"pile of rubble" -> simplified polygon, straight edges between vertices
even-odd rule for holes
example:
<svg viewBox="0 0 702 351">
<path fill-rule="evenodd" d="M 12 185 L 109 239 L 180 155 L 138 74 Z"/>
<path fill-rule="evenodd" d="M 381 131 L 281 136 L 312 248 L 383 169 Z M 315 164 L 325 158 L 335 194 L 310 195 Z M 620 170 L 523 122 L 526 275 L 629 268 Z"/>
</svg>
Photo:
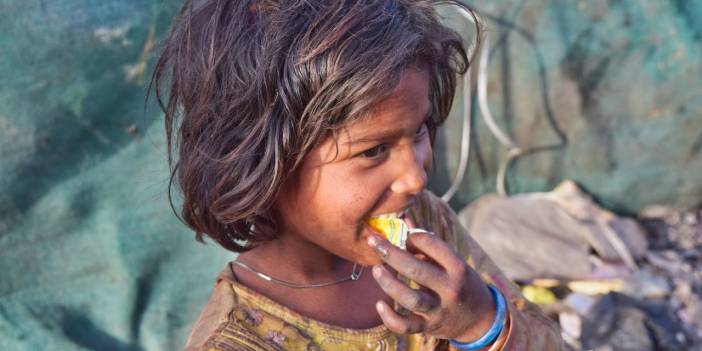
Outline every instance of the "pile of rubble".
<svg viewBox="0 0 702 351">
<path fill-rule="evenodd" d="M 652 207 L 644 210 L 638 219 L 620 217 L 600 207 L 573 182 L 566 181 L 551 192 L 502 197 L 495 195 L 484 196 L 459 213 L 462 223 L 510 278 L 520 283 L 526 297 L 537 303 L 560 323 L 564 339 L 573 350 L 623 351 L 672 350 L 702 350 L 702 209 L 684 212 L 671 211 L 661 207 Z"/>
<path fill-rule="evenodd" d="M 670 282 L 671 292 L 660 301 L 666 304 L 680 322 L 688 337 L 688 344 L 690 350 L 702 350 L 702 207 L 694 210 L 684 212 L 654 213 L 642 213 L 648 218 L 642 218 L 641 223 L 646 228 L 649 235 L 650 248 L 646 258 L 646 265 Z"/>
</svg>

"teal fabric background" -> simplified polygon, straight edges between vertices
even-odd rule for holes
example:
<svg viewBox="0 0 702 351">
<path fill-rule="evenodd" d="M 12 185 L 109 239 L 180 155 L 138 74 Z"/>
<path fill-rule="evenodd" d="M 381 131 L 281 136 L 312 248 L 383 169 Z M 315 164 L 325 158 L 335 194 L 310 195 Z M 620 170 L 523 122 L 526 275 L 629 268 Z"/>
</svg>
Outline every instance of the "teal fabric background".
<svg viewBox="0 0 702 351">
<path fill-rule="evenodd" d="M 98 0 L 84 1 L 0 0 L 0 233 L 0 350 L 174 350 L 183 345 L 191 324 L 210 292 L 215 274 L 234 256 L 211 244 L 201 246 L 174 216 L 168 205 L 166 189 L 168 174 L 161 115 L 151 106 L 144 112 L 143 99 L 154 53 L 180 1 Z M 524 146 L 562 144 L 557 150 L 525 156 L 514 166 L 509 178 L 512 191 L 545 191 L 567 177 L 576 180 L 610 208 L 633 213 L 652 203 L 684 208 L 702 202 L 702 83 L 701 76 L 702 7 L 699 1 L 567 1 L 475 1 L 486 17 L 493 45 L 490 67 L 489 97 L 496 119 Z M 477 117 L 469 173 L 452 204 L 457 210 L 481 194 L 494 191 L 495 172 L 504 152 Z M 457 164 L 460 120 L 455 112 L 437 143 L 437 168 L 430 185 L 439 193 L 446 189 Z M 467 27 L 454 19 L 456 28 Z"/>
<path fill-rule="evenodd" d="M 0 90 L 0 310 L 0 350 L 177 350 L 183 345 L 190 326 L 210 292 L 215 275 L 233 255 L 212 245 L 200 245 L 173 215 L 167 201 L 166 185 L 169 174 L 160 115 L 153 108 L 144 113 L 144 91 L 148 76 L 147 59 L 154 55 L 149 43 L 161 38 L 178 6 L 175 1 L 4 1 L 0 2 L 0 48 L 0 70 L 3 81 Z"/>
</svg>

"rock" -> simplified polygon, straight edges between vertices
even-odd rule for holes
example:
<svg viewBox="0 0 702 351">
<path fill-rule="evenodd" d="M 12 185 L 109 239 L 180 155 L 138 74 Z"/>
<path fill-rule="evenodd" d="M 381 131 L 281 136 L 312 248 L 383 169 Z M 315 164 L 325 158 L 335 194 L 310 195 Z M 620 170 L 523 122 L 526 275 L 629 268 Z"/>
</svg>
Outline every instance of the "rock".
<svg viewBox="0 0 702 351">
<path fill-rule="evenodd" d="M 635 298 L 641 299 L 648 298 L 662 298 L 669 294 L 671 290 L 671 286 L 665 276 L 653 272 L 651 268 L 646 267 L 633 273 L 632 277 L 627 281 L 624 291 L 629 295 Z"/>
<path fill-rule="evenodd" d="M 590 313 L 590 312 L 597 302 L 598 298 L 583 294 L 577 293 L 571 293 L 566 297 L 564 301 L 565 305 L 569 307 L 573 311 L 579 315 L 584 316 Z"/>
<path fill-rule="evenodd" d="M 569 312 L 560 312 L 558 316 L 561 331 L 565 339 L 570 340 L 576 340 L 580 339 L 582 326 L 582 322 L 580 317 L 578 314 Z"/>
<path fill-rule="evenodd" d="M 611 293 L 601 298 L 589 314 L 583 318 L 581 340 L 584 349 L 595 349 L 607 345 L 616 351 L 683 350 L 685 340 L 679 341 L 676 335 L 685 333 L 673 316 L 668 307 L 664 304 L 645 303 L 618 293 Z"/>
</svg>

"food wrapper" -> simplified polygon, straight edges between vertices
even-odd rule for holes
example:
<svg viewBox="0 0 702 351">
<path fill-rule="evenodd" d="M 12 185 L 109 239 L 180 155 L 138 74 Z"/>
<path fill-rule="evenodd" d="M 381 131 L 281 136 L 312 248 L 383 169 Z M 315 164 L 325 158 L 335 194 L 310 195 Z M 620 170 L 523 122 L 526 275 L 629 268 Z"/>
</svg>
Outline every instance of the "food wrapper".
<svg viewBox="0 0 702 351">
<path fill-rule="evenodd" d="M 420 232 L 426 232 L 425 230 L 417 228 L 410 228 L 404 220 L 396 215 L 382 215 L 369 218 L 365 221 L 369 226 L 381 234 L 383 234 L 386 238 L 389 241 L 394 245 L 402 249 L 406 249 L 406 241 L 409 234 Z"/>
</svg>

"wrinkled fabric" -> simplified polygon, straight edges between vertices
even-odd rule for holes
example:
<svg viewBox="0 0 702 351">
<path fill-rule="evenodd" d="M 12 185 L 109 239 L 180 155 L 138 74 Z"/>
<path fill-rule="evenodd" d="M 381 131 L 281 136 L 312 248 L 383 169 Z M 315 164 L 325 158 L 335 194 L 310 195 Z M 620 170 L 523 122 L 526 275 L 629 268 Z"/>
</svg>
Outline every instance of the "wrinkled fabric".
<svg viewBox="0 0 702 351">
<path fill-rule="evenodd" d="M 213 294 L 195 325 L 186 346 L 186 351 L 206 350 L 211 351 L 246 350 L 266 351 L 273 350 L 354 350 L 405 351 L 454 350 L 446 341 L 422 334 L 396 335 L 383 325 L 363 330 L 343 328 L 322 323 L 301 315 L 247 288 L 237 281 L 230 263 L 218 276 Z M 459 223 L 455 214 L 448 206 L 429 192 L 423 192 L 409 215 L 418 226 L 433 231 L 458 251 L 486 282 L 493 284 L 502 292 L 508 302 L 508 319 L 502 333 L 490 349 L 495 350 L 564 350 L 558 327 L 542 313 L 538 307 L 525 299 L 516 285 L 509 281 Z"/>
<path fill-rule="evenodd" d="M 610 264 L 611 275 L 627 273 L 614 269 L 616 263 L 634 269 L 634 260 L 642 259 L 648 246 L 645 230 L 634 219 L 620 216 L 598 206 L 590 196 L 581 190 L 575 182 L 567 180 L 550 192 L 522 194 L 507 197 L 494 194 L 483 196 L 458 213 L 459 221 L 472 233 L 474 238 L 489 255 L 494 256 L 495 261 L 508 278 L 518 281 L 546 278 L 570 280 L 581 280 L 609 278 L 607 271 L 601 267 L 605 264 L 594 264 L 593 256 Z M 523 250 L 528 246 L 530 250 Z"/>
</svg>

